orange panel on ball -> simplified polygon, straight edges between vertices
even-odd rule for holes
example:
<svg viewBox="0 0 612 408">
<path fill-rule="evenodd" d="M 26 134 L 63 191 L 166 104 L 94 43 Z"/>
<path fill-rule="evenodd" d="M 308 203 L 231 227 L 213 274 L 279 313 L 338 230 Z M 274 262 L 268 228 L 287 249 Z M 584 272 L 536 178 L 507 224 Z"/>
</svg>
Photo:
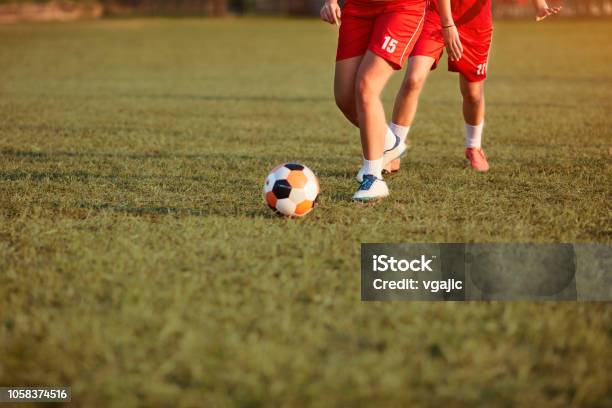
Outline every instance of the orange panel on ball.
<svg viewBox="0 0 612 408">
<path fill-rule="evenodd" d="M 292 170 L 289 174 L 287 178 L 287 180 L 292 187 L 295 188 L 303 188 L 306 184 L 308 180 L 307 179 L 306 175 L 300 170 Z"/>
<path fill-rule="evenodd" d="M 266 194 L 266 201 L 269 206 L 273 208 L 277 207 L 276 206 L 277 199 L 273 192 L 271 191 L 267 193 Z"/>
<path fill-rule="evenodd" d="M 300 204 L 296 206 L 295 214 L 299 216 L 306 214 L 309 211 L 313 208 L 313 202 L 308 200 L 303 200 Z"/>
</svg>

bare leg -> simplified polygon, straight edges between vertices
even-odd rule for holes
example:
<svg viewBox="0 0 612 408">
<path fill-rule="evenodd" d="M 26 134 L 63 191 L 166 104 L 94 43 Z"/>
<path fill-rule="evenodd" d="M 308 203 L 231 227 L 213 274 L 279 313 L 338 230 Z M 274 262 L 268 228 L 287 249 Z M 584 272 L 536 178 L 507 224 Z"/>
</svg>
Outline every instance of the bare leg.
<svg viewBox="0 0 612 408">
<path fill-rule="evenodd" d="M 484 122 L 485 112 L 484 86 L 484 81 L 476 82 L 468 82 L 466 78 L 462 75 L 460 75 L 460 87 L 463 98 L 463 115 L 466 124 L 474 126 L 482 124 Z"/>
<path fill-rule="evenodd" d="M 427 77 L 435 61 L 433 58 L 426 56 L 417 56 L 409 58 L 406 74 L 395 100 L 393 115 L 393 123 L 404 126 L 411 126 L 417 110 L 419 98 Z"/>
<path fill-rule="evenodd" d="M 354 125 L 358 127 L 358 121 L 355 97 L 355 81 L 363 56 L 360 56 L 338 61 L 336 63 L 334 83 L 334 92 L 336 104 L 350 122 Z"/>
<path fill-rule="evenodd" d="M 393 68 L 384 59 L 368 50 L 361 63 L 357 76 L 355 84 L 355 96 L 362 143 L 363 155 L 368 160 L 376 160 L 382 158 L 384 149 L 384 140 L 387 129 L 386 119 L 383 106 L 379 96 L 393 72 Z"/>
<path fill-rule="evenodd" d="M 466 157 L 469 161 L 472 168 L 477 171 L 481 172 L 485 172 L 489 170 L 489 166 L 488 161 L 481 146 L 482 133 L 483 129 L 485 113 L 484 86 L 484 81 L 476 82 L 469 82 L 462 74 L 460 77 L 460 87 L 463 98 L 463 113 L 466 126 Z"/>
<path fill-rule="evenodd" d="M 418 105 L 418 101 L 426 80 L 436 59 L 426 56 L 414 56 L 409 59 L 406 73 L 401 86 L 396 96 L 392 120 L 395 124 L 403 126 L 411 126 L 415 117 Z M 396 159 L 390 163 L 385 168 L 386 171 L 391 172 L 398 171 L 400 167 L 400 159 Z"/>
</svg>

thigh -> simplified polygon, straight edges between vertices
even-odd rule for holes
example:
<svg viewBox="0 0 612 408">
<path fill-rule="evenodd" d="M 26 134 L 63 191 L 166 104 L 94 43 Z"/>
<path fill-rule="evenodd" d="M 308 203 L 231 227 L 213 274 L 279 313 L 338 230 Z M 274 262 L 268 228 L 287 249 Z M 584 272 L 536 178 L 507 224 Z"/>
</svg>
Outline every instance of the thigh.
<svg viewBox="0 0 612 408">
<path fill-rule="evenodd" d="M 412 56 L 408 59 L 407 71 L 406 71 L 403 82 L 406 83 L 413 81 L 424 81 L 427 77 L 435 65 L 436 61 L 437 60 L 430 56 L 420 55 Z"/>
<path fill-rule="evenodd" d="M 363 57 L 363 55 L 341 60 L 336 62 L 334 82 L 334 93 L 337 100 L 341 99 L 344 101 L 354 100 L 354 93 L 356 77 Z"/>
</svg>

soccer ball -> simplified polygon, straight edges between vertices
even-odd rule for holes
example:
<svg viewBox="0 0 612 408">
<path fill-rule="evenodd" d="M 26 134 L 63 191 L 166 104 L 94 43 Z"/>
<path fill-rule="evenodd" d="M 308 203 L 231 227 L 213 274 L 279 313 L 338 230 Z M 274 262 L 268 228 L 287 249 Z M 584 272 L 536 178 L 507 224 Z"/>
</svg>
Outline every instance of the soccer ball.
<svg viewBox="0 0 612 408">
<path fill-rule="evenodd" d="M 311 211 L 317 203 L 317 199 L 320 191 L 318 179 L 310 169 L 304 165 L 293 163 L 286 163 L 273 168 L 265 180 L 263 190 L 264 198 L 267 204 L 271 209 L 280 214 L 291 217 L 300 217 L 305 215 Z"/>
</svg>

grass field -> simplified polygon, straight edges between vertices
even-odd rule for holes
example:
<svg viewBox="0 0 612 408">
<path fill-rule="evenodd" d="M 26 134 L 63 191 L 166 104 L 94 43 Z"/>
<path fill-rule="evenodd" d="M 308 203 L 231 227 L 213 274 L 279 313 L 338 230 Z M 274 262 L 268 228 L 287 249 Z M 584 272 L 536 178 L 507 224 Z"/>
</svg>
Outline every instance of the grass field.
<svg viewBox="0 0 612 408">
<path fill-rule="evenodd" d="M 359 299 L 359 242 L 611 242 L 611 231 L 612 26 L 609 21 L 498 22 L 496 29 L 487 87 L 488 110 L 485 143 L 493 170 L 477 175 L 465 168 L 458 79 L 441 68 L 429 79 L 412 134 L 412 147 L 401 173 L 388 179 L 393 196 L 377 205 L 357 205 L 350 201 L 360 154 L 358 135 L 335 108 L 331 89 L 335 43 L 334 28 L 312 20 L 174 20 L 152 19 L 87 22 L 61 25 L 14 25 L 0 28 L 0 385 L 72 385 L 73 406 L 366 406 L 523 406 L 527 407 L 610 406 L 612 311 L 609 303 L 361 303 Z M 317 171 L 323 188 L 320 206 L 304 220 L 276 218 L 261 201 L 261 186 L 269 168 L 286 160 L 302 162 Z M 396 74 L 384 97 L 389 110 L 401 76 Z"/>
</svg>

